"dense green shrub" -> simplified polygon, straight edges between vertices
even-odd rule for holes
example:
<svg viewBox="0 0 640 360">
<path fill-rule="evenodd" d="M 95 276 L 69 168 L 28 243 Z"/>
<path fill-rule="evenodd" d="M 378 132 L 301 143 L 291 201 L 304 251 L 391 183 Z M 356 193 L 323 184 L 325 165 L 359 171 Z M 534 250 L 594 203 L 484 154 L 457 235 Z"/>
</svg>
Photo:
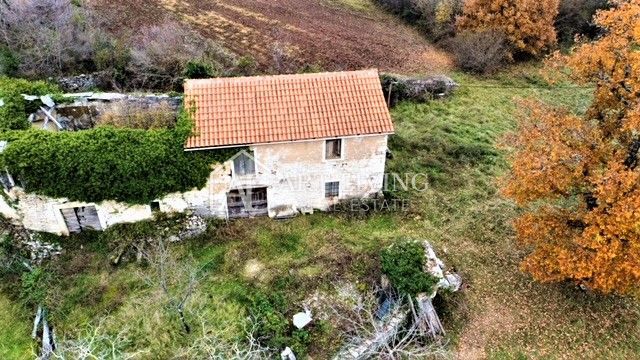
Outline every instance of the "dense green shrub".
<svg viewBox="0 0 640 360">
<path fill-rule="evenodd" d="M 13 52 L 6 46 L 0 45 L 0 75 L 11 76 L 15 75 L 18 69 L 19 61 Z"/>
<path fill-rule="evenodd" d="M 0 97 L 3 101 L 4 105 L 0 107 L 0 131 L 7 130 L 16 130 L 27 129 L 31 126 L 28 121 L 28 115 L 36 110 L 38 106 L 42 105 L 39 100 L 31 101 L 26 101 L 21 94 L 36 95 L 42 95 L 51 94 L 59 92 L 57 86 L 41 81 L 31 81 L 0 76 Z"/>
<path fill-rule="evenodd" d="M 4 136 L 10 143 L 2 155 L 2 159 L 10 172 L 18 178 L 27 191 L 54 197 L 65 197 L 72 200 L 89 201 L 115 200 L 133 203 L 145 203 L 169 193 L 189 190 L 203 187 L 207 180 L 212 163 L 223 161 L 232 155 L 237 149 L 210 151 L 185 152 L 183 147 L 191 131 L 191 122 L 187 113 L 182 113 L 175 129 L 163 129 L 145 130 L 104 127 L 78 132 L 50 132 L 35 130 L 10 132 Z"/>
<path fill-rule="evenodd" d="M 211 78 L 215 77 L 215 71 L 213 67 L 209 64 L 198 61 L 189 61 L 185 67 L 184 75 L 186 79 L 204 79 Z"/>
<path fill-rule="evenodd" d="M 383 251 L 382 256 L 382 271 L 388 276 L 391 283 L 399 292 L 413 296 L 419 293 L 431 293 L 438 280 L 433 276 L 424 272 L 423 269 L 425 262 L 425 255 L 423 246 L 419 242 L 406 241 L 402 241 L 391 246 Z"/>
</svg>

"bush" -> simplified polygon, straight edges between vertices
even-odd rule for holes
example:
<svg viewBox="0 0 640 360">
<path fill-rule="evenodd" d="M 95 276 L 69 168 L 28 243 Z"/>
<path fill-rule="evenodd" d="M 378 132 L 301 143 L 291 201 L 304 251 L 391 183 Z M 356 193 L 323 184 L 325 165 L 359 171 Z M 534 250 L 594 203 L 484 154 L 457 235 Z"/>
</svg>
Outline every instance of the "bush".
<svg viewBox="0 0 640 360">
<path fill-rule="evenodd" d="M 47 290 L 49 277 L 47 272 L 39 267 L 27 272 L 23 272 L 21 279 L 20 299 L 26 306 L 31 307 L 36 306 L 43 303 L 47 296 Z"/>
<path fill-rule="evenodd" d="M 420 293 L 432 293 L 434 286 L 438 283 L 438 279 L 431 275 L 424 272 L 425 256 L 424 248 L 420 243 L 411 241 L 402 241 L 391 246 L 383 251 L 382 256 L 382 271 L 388 276 L 391 283 L 399 292 L 407 295 L 414 296 Z"/>
<path fill-rule="evenodd" d="M 211 78 L 215 76 L 215 72 L 212 66 L 208 64 L 196 61 L 189 61 L 186 66 L 184 74 L 185 78 L 190 79 L 204 79 Z"/>
<path fill-rule="evenodd" d="M 96 121 L 96 126 L 111 126 L 119 128 L 140 129 L 167 129 L 175 127 L 176 123 L 176 115 L 175 111 L 168 103 L 164 102 L 156 106 L 145 107 L 140 105 L 136 106 L 125 102 L 115 104 L 101 114 Z"/>
<path fill-rule="evenodd" d="M 224 49 L 194 32 L 175 22 L 167 22 L 162 24 L 141 29 L 138 35 L 133 38 L 131 44 L 131 60 L 127 67 L 127 72 L 130 76 L 128 87 L 140 88 L 153 88 L 181 90 L 184 74 L 211 77 L 214 73 L 214 68 L 223 68 L 233 63 L 233 57 Z"/>
<path fill-rule="evenodd" d="M 257 70 L 257 64 L 255 59 L 249 56 L 241 56 L 235 64 L 234 75 L 241 76 L 252 76 L 256 74 Z"/>
<path fill-rule="evenodd" d="M 27 129 L 31 126 L 28 120 L 28 115 L 34 112 L 42 104 L 39 100 L 31 101 L 26 101 L 21 94 L 35 95 L 39 96 L 42 95 L 59 93 L 59 89 L 55 86 L 41 81 L 31 81 L 20 79 L 16 79 L 0 76 L 0 97 L 4 102 L 4 106 L 0 107 L 0 131 Z"/>
<path fill-rule="evenodd" d="M 174 129 L 143 130 L 102 127 L 79 132 L 49 132 L 36 130 L 15 132 L 4 135 L 10 142 L 1 157 L 10 172 L 18 177 L 27 191 L 54 197 L 65 197 L 73 200 L 98 202 L 104 200 L 112 200 L 143 204 L 170 193 L 186 191 L 204 186 L 211 171 L 210 164 L 225 160 L 238 149 L 186 152 L 183 147 L 191 130 L 191 122 L 187 114 L 183 113 Z"/>
<path fill-rule="evenodd" d="M 493 30 L 487 30 L 479 32 L 464 32 L 457 35 L 453 38 L 446 40 L 441 44 L 454 56 L 454 60 L 459 68 L 465 71 L 478 74 L 490 74 L 500 69 L 508 63 L 510 56 L 510 47 L 504 34 Z"/>
<path fill-rule="evenodd" d="M 12 50 L 5 46 L 0 45 L 0 76 L 14 76 L 18 69 L 19 65 L 19 61 L 16 56 L 12 51 Z"/>
</svg>

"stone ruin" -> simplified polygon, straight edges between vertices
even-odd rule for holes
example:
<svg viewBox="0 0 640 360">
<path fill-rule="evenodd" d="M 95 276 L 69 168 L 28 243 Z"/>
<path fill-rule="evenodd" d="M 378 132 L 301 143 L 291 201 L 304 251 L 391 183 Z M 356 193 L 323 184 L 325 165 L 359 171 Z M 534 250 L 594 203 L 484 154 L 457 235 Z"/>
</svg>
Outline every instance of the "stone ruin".
<svg viewBox="0 0 640 360">
<path fill-rule="evenodd" d="M 54 131 L 77 131 L 91 129 L 106 119 L 136 113 L 142 114 L 151 112 L 156 113 L 160 112 L 171 119 L 175 123 L 177 118 L 178 110 L 182 103 L 182 97 L 163 95 L 144 95 L 113 93 L 75 93 L 63 95 L 64 100 L 57 105 L 49 95 L 41 97 L 22 95 L 28 101 L 40 101 L 42 104 L 37 111 L 29 116 L 29 120 L 34 127 Z"/>
</svg>

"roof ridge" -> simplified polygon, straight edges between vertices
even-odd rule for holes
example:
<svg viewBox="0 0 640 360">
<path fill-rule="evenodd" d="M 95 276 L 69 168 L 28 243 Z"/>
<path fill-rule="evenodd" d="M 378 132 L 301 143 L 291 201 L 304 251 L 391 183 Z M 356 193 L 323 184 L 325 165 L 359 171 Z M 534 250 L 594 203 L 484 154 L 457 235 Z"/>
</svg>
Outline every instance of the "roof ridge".
<svg viewBox="0 0 640 360">
<path fill-rule="evenodd" d="M 214 84 L 226 82 L 232 82 L 237 83 L 246 81 L 251 82 L 255 82 L 263 80 L 271 80 L 282 79 L 282 80 L 294 78 L 328 78 L 347 77 L 350 75 L 373 75 L 374 72 L 379 77 L 379 72 L 377 68 L 368 68 L 370 69 L 365 69 L 349 71 L 323 72 L 312 73 L 290 74 L 266 75 L 251 76 L 231 77 L 219 77 L 203 79 L 186 79 L 184 83 L 185 90 L 190 85 L 199 85 Z"/>
</svg>

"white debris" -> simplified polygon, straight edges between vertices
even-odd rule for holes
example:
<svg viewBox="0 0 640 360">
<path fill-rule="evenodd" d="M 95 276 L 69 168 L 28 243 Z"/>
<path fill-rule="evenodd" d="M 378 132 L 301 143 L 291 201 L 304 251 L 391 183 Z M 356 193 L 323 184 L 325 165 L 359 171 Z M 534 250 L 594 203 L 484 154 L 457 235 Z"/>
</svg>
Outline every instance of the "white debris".
<svg viewBox="0 0 640 360">
<path fill-rule="evenodd" d="M 296 360 L 296 357 L 292 350 L 288 347 L 286 347 L 284 351 L 282 351 L 281 355 L 281 359 L 284 360 Z"/>
<path fill-rule="evenodd" d="M 33 101 L 39 99 L 39 97 L 37 96 L 22 94 L 21 95 L 25 100 L 29 101 Z"/>
<path fill-rule="evenodd" d="M 429 297 L 434 298 L 439 288 L 455 291 L 459 290 L 462 283 L 461 277 L 457 274 L 446 271 L 444 263 L 437 257 L 433 248 L 428 241 L 424 241 L 423 246 L 425 250 L 426 263 L 425 264 L 424 271 L 439 279 L 438 284 L 434 287 L 434 291 Z"/>
<path fill-rule="evenodd" d="M 0 99 L 0 107 L 4 106 L 4 104 L 5 104 L 3 99 Z"/>
<path fill-rule="evenodd" d="M 43 95 L 45 96 L 41 96 L 40 99 L 42 103 L 50 108 L 51 108 L 55 107 L 55 103 L 51 97 L 50 95 Z"/>
<path fill-rule="evenodd" d="M 293 323 L 298 329 L 302 329 L 303 328 L 307 325 L 313 320 L 312 317 L 310 310 L 306 309 L 304 310 L 306 311 L 298 313 L 293 316 Z"/>
<path fill-rule="evenodd" d="M 88 98 L 93 96 L 94 94 L 94 92 L 84 92 L 82 93 L 71 93 L 63 94 L 62 96 L 66 98 Z"/>
<path fill-rule="evenodd" d="M 106 101 L 121 100 L 127 98 L 127 95 L 119 93 L 96 93 L 89 97 L 89 100 L 101 100 Z"/>
</svg>

